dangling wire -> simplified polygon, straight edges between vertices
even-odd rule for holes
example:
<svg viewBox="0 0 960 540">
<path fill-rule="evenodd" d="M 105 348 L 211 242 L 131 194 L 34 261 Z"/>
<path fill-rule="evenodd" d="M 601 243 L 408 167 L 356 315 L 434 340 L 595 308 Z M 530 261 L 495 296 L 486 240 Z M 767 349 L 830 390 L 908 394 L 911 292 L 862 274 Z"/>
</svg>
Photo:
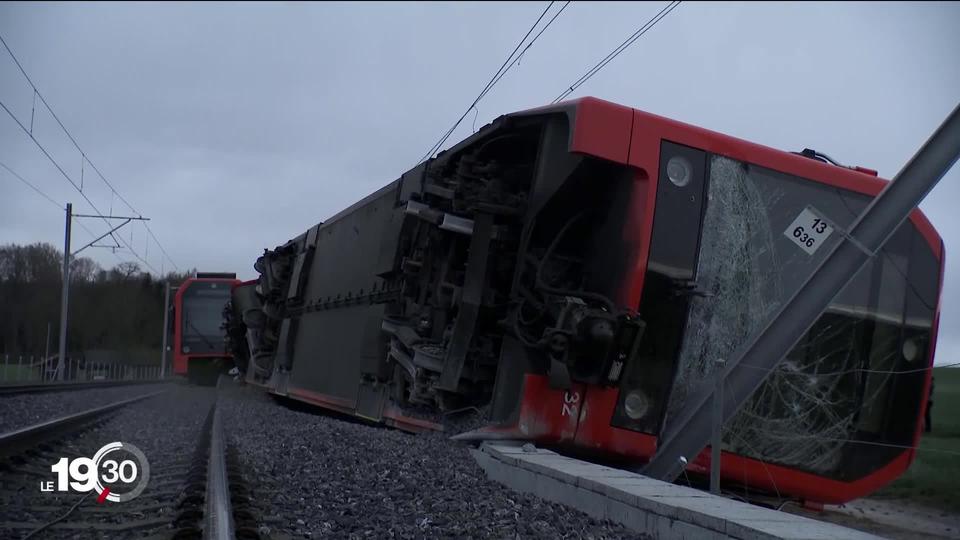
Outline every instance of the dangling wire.
<svg viewBox="0 0 960 540">
<path fill-rule="evenodd" d="M 31 118 L 29 131 L 31 136 L 33 135 L 33 131 L 35 112 L 35 106 L 37 93 L 35 88 L 32 97 Z"/>
</svg>

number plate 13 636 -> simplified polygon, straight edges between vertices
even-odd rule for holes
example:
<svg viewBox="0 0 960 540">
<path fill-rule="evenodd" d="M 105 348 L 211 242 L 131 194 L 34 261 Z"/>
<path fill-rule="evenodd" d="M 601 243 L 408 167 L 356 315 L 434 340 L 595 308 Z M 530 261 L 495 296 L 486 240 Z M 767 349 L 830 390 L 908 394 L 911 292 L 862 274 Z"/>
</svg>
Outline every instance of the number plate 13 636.
<svg viewBox="0 0 960 540">
<path fill-rule="evenodd" d="M 833 232 L 833 227 L 820 217 L 811 207 L 806 207 L 795 219 L 784 232 L 784 235 L 806 252 L 812 255 L 826 240 Z"/>
</svg>

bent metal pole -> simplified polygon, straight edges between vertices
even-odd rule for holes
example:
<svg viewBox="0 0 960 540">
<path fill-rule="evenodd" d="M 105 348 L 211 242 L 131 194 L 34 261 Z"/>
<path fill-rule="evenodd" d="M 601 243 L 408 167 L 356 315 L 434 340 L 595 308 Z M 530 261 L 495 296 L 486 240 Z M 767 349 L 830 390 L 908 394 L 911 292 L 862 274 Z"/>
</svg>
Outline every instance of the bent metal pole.
<svg viewBox="0 0 960 540">
<path fill-rule="evenodd" d="M 912 211 L 953 165 L 960 155 L 960 105 L 958 105 L 904 167 L 859 216 L 848 232 L 790 299 L 759 332 L 741 345 L 731 356 L 724 369 L 718 373 L 719 381 L 705 381 L 661 436 L 657 453 L 642 472 L 648 476 L 671 481 L 682 473 L 685 461 L 694 459 L 708 443 L 714 416 L 709 412 L 715 384 L 723 384 L 720 421 L 727 422 L 750 397 L 771 371 L 807 331 L 835 297 L 906 219 Z"/>
</svg>

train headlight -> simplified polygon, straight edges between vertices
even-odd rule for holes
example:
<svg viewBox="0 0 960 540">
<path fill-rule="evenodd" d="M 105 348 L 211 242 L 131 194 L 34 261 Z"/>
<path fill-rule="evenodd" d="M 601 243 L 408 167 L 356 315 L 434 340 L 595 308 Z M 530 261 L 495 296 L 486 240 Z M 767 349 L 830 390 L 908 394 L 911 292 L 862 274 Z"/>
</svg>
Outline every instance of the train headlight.
<svg viewBox="0 0 960 540">
<path fill-rule="evenodd" d="M 650 400 L 646 394 L 639 390 L 631 390 L 624 399 L 624 411 L 629 418 L 633 420 L 638 420 L 647 415 L 651 408 L 651 404 Z"/>
<path fill-rule="evenodd" d="M 190 349 L 191 350 L 189 346 L 183 346 L 182 351 L 185 355 L 186 354 L 190 353 Z"/>
<path fill-rule="evenodd" d="M 693 169 L 689 160 L 682 156 L 675 156 L 670 158 L 667 164 L 666 171 L 667 176 L 672 183 L 678 187 L 683 187 L 690 183 L 693 175 Z"/>
<path fill-rule="evenodd" d="M 919 348 L 916 342 L 912 339 L 906 339 L 903 344 L 902 348 L 902 352 L 903 356 L 908 362 L 912 362 L 918 358 L 919 352 Z"/>
</svg>

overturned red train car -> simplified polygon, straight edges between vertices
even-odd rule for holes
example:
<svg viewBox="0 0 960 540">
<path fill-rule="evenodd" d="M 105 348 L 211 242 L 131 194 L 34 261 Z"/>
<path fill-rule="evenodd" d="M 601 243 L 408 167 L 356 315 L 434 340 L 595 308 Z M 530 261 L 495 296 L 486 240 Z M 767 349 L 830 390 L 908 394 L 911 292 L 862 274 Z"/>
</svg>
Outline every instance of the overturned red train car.
<svg viewBox="0 0 960 540">
<path fill-rule="evenodd" d="M 256 260 L 259 279 L 233 289 L 247 380 L 287 396 L 411 430 L 431 427 L 407 411 L 428 406 L 442 411 L 486 403 L 487 427 L 457 436 L 465 440 L 518 439 L 640 466 L 655 453 L 658 437 L 694 387 L 710 379 L 722 361 L 788 298 L 886 182 L 869 169 L 842 167 L 815 151 L 782 152 L 599 99 L 587 98 L 500 117 L 454 147 Z M 840 503 L 865 495 L 898 477 L 913 459 L 933 359 L 943 261 L 943 241 L 920 211 L 915 211 L 884 247 L 855 277 L 724 430 L 723 482 L 815 502 Z M 707 451 L 689 464 L 689 473 L 704 473 L 710 464 Z"/>
</svg>

